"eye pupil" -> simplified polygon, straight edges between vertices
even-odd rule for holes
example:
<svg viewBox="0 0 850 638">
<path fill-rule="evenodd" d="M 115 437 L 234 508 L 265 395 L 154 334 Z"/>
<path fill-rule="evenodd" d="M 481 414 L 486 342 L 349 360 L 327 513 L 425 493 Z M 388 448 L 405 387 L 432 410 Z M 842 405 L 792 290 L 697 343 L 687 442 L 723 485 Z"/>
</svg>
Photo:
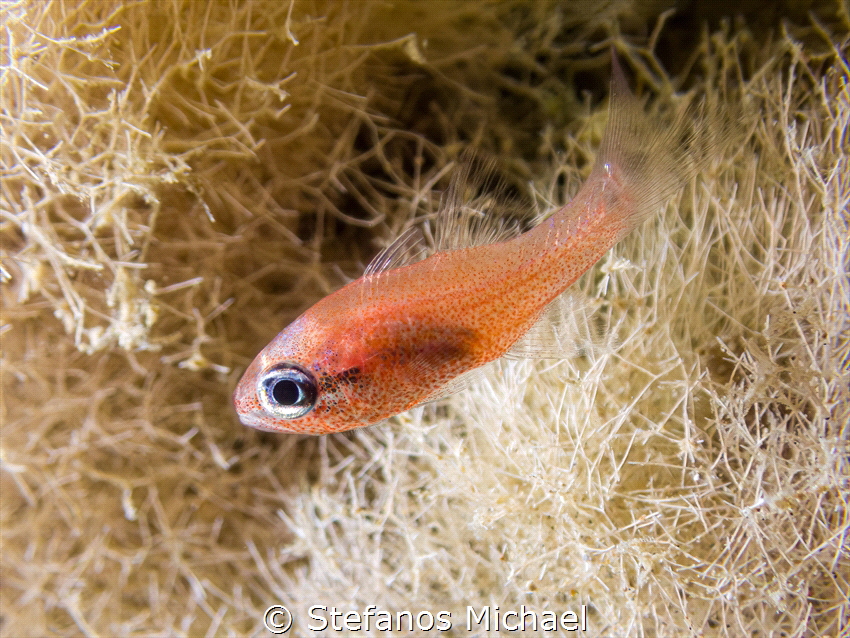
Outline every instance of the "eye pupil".
<svg viewBox="0 0 850 638">
<path fill-rule="evenodd" d="M 295 419 L 303 416 L 312 410 L 316 403 L 318 396 L 318 386 L 312 373 L 305 368 L 293 362 L 282 362 L 268 369 L 258 378 L 258 397 L 261 405 L 266 412 L 280 419 Z"/>
<path fill-rule="evenodd" d="M 279 380 L 273 387 L 272 392 L 272 396 L 276 402 L 284 406 L 291 406 L 297 404 L 302 393 L 301 392 L 298 383 L 292 380 Z"/>
</svg>

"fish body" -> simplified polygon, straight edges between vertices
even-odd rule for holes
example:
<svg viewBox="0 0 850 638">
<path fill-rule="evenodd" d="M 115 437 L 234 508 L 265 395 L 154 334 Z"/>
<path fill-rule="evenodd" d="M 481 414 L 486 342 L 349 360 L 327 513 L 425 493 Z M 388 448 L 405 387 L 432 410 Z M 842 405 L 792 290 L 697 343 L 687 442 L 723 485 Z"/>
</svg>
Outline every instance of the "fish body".
<svg viewBox="0 0 850 638">
<path fill-rule="evenodd" d="M 312 434 L 326 434 L 374 424 L 419 404 L 449 394 L 462 375 L 504 355 L 542 318 L 547 306 L 648 215 L 653 214 L 682 181 L 685 163 L 680 129 L 676 127 L 653 129 L 630 91 L 615 59 L 609 122 L 596 163 L 576 197 L 537 226 L 509 240 L 439 252 L 419 261 L 368 273 L 315 304 L 273 339 L 248 367 L 234 392 L 234 405 L 243 424 L 263 430 Z"/>
</svg>

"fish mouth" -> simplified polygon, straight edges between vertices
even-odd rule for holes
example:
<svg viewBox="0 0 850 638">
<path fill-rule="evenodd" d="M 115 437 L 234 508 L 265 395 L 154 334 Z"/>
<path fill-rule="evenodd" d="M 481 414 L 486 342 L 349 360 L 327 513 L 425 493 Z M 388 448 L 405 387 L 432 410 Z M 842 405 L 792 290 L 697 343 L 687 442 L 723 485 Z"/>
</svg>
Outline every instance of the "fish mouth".
<svg viewBox="0 0 850 638">
<path fill-rule="evenodd" d="M 240 422 L 245 426 L 268 432 L 280 432 L 282 431 L 280 427 L 270 426 L 262 416 L 257 415 L 253 412 L 238 414 Z"/>
</svg>

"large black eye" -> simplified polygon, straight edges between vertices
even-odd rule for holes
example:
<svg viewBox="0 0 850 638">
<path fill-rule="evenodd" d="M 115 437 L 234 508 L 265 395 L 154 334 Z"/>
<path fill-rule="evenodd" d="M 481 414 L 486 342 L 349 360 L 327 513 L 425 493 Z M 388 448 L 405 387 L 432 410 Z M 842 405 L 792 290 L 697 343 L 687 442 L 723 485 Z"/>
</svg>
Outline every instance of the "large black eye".
<svg viewBox="0 0 850 638">
<path fill-rule="evenodd" d="M 260 378 L 258 384 L 258 393 L 261 404 L 266 411 L 277 417 L 285 419 L 294 419 L 305 415 L 314 407 L 318 394 L 316 382 L 312 374 L 297 364 L 290 362 L 285 362 L 268 369 Z"/>
</svg>

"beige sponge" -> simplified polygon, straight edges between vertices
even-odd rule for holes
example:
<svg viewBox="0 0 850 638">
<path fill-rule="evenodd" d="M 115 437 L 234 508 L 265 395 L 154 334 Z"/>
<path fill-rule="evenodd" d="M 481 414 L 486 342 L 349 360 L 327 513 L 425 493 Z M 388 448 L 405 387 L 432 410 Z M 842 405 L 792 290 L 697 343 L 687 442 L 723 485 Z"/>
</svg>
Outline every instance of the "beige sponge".
<svg viewBox="0 0 850 638">
<path fill-rule="evenodd" d="M 848 422 L 850 418 L 850 236 L 848 15 L 840 3 L 821 2 L 777 16 L 757 13 L 731 21 L 630 3 L 490 2 L 20 0 L 0 5 L 2 321 L 1 540 L 0 635 L 265 635 L 264 614 L 273 604 L 288 607 L 296 635 L 484 635 L 488 629 L 527 635 L 724 635 L 840 635 L 850 623 Z M 261 433 L 240 426 L 229 402 L 234 385 L 254 354 L 303 309 L 360 273 L 371 256 L 412 222 L 426 220 L 438 209 L 457 159 L 470 147 L 492 163 L 513 199 L 533 215 L 565 202 L 589 172 L 605 123 L 611 45 L 615 47 L 644 108 L 673 116 L 702 101 L 708 123 L 725 132 L 703 170 L 671 203 L 605 256 L 570 292 L 575 356 L 561 360 L 500 360 L 463 391 L 366 429 L 323 438 Z M 282 622 L 287 613 L 274 609 L 265 622 Z"/>
</svg>

